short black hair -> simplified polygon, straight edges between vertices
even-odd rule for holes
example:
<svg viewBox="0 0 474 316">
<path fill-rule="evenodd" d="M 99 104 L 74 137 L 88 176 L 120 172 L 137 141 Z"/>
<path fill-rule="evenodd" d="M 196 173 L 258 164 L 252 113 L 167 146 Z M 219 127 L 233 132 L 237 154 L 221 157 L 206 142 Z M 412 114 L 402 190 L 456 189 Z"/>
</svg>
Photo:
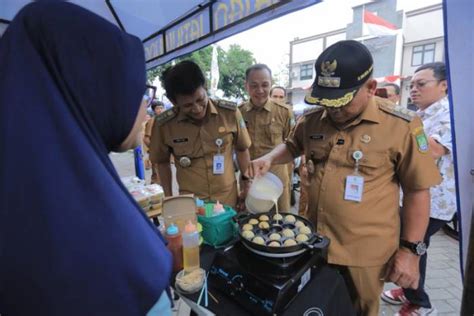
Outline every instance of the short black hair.
<svg viewBox="0 0 474 316">
<path fill-rule="evenodd" d="M 280 89 L 284 91 L 284 95 L 286 98 L 287 93 L 285 88 L 281 86 L 273 86 L 270 90 L 269 95 L 271 96 L 273 91 L 276 89 Z"/>
<path fill-rule="evenodd" d="M 176 101 L 176 95 L 191 95 L 200 87 L 205 87 L 206 82 L 202 71 L 198 65 L 192 61 L 188 60 L 184 60 L 175 65 L 170 67 L 163 72 L 162 78 L 163 86 L 166 92 L 167 97 L 172 101 Z"/>
<path fill-rule="evenodd" d="M 164 103 L 156 99 L 153 99 L 151 103 L 151 109 L 154 111 L 157 106 L 162 107 L 164 107 Z"/>
<path fill-rule="evenodd" d="M 434 77 L 439 81 L 447 80 L 446 75 L 446 68 L 445 63 L 441 62 L 434 62 L 432 63 L 428 63 L 421 66 L 415 70 L 415 73 L 419 72 L 419 71 L 427 69 L 431 69 L 434 73 Z"/>
<path fill-rule="evenodd" d="M 251 71 L 256 70 L 266 70 L 269 72 L 270 76 L 271 79 L 272 77 L 272 72 L 270 68 L 265 64 L 255 64 L 247 68 L 245 75 L 245 79 L 248 80 L 249 75 Z"/>
<path fill-rule="evenodd" d="M 387 83 L 382 86 L 384 87 L 389 87 L 389 86 L 394 88 L 395 92 L 396 95 L 400 95 L 400 86 L 394 83 Z"/>
</svg>

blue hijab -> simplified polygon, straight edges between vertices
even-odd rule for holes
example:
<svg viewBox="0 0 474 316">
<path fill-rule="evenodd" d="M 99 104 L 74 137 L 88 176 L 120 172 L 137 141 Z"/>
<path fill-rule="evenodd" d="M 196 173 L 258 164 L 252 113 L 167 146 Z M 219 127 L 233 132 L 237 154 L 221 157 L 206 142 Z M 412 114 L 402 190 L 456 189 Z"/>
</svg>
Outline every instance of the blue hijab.
<svg viewBox="0 0 474 316">
<path fill-rule="evenodd" d="M 63 2 L 48 2 L 40 1 L 28 5 L 19 12 L 0 41 L 0 164 L 0 315 L 102 315 L 145 315 L 168 286 L 171 269 L 171 257 L 158 233 L 123 186 L 108 156 L 109 152 L 120 145 L 130 132 L 136 118 L 145 88 L 144 52 L 140 40 L 123 32 L 107 21 L 75 5 Z"/>
</svg>

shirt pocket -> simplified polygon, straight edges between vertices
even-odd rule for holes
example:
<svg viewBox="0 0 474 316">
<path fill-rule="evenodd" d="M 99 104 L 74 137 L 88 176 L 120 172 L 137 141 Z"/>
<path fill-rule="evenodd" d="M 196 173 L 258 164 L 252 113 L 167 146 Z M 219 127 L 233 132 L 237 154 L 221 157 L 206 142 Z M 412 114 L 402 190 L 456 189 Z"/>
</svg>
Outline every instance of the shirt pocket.
<svg viewBox="0 0 474 316">
<path fill-rule="evenodd" d="M 283 130 L 284 128 L 282 124 L 274 122 L 269 122 L 267 127 L 266 129 L 268 138 L 271 139 L 272 145 L 277 145 L 283 143 Z"/>
<path fill-rule="evenodd" d="M 326 163 L 329 156 L 329 145 L 322 141 L 310 141 L 307 148 L 305 152 L 307 170 L 308 172 L 308 179 L 309 183 L 314 183 L 315 178 L 318 173 L 325 168 Z"/>
<path fill-rule="evenodd" d="M 330 145 L 326 143 L 321 141 L 310 141 L 309 145 L 308 146 L 307 151 L 305 151 L 306 160 L 307 160 L 311 159 L 315 165 L 325 163 L 328 158 L 330 150 L 329 146 Z"/>
<path fill-rule="evenodd" d="M 230 130 L 223 133 L 212 134 L 200 140 L 198 139 L 193 142 L 198 142 L 202 143 L 202 150 L 202 154 L 198 154 L 199 156 L 203 155 L 207 157 L 211 157 L 219 153 L 222 154 L 228 151 L 231 151 L 233 146 L 233 134 Z M 198 148 L 197 152 L 201 152 Z M 220 146 L 217 146 L 219 142 Z"/>
<path fill-rule="evenodd" d="M 196 157 L 192 157 L 192 151 L 193 149 L 190 142 L 183 144 L 173 144 L 172 147 L 173 155 L 178 159 L 185 156 L 190 158 L 194 158 Z"/>
<path fill-rule="evenodd" d="M 221 147 L 220 149 L 220 153 L 223 153 L 229 151 L 229 150 L 232 151 L 233 146 L 234 134 L 231 132 L 228 133 L 220 136 L 223 142 Z M 215 150 L 216 154 L 218 152 L 218 148 L 216 145 Z"/>
<path fill-rule="evenodd" d="M 358 170 L 361 175 L 367 177 L 375 177 L 383 171 L 385 165 L 388 158 L 388 154 L 383 153 L 379 152 L 363 152 L 363 157 L 359 161 L 359 166 Z M 347 159 L 348 164 L 355 169 L 356 163 L 355 159 L 353 157 L 353 153 L 360 149 L 350 149 L 348 152 Z"/>
</svg>

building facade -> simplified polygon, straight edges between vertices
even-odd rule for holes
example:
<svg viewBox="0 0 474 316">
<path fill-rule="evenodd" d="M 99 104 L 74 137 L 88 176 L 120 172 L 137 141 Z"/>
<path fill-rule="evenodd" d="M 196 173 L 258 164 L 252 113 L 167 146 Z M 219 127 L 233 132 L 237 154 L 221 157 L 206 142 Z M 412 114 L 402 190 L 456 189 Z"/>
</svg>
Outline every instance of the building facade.
<svg viewBox="0 0 474 316">
<path fill-rule="evenodd" d="M 422 8 L 415 10 L 406 12 L 405 17 L 405 23 L 403 31 L 404 38 L 402 64 L 401 75 L 402 73 L 401 86 L 401 104 L 406 105 L 410 103 L 409 96 L 409 87 L 411 78 L 416 68 L 424 64 L 437 61 L 445 61 L 444 33 L 443 24 L 443 15 L 442 4 L 438 4 Z"/>
<path fill-rule="evenodd" d="M 444 60 L 444 51 L 442 5 L 437 4 L 409 11 L 397 10 L 397 0 L 379 0 L 352 7 L 353 16 L 352 21 L 344 28 L 300 39 L 298 38 L 290 42 L 289 79 L 289 100 L 294 104 L 304 103 L 304 98 L 315 78 L 314 63 L 321 52 L 327 47 L 340 40 L 351 39 L 360 41 L 366 45 L 374 57 L 374 77 L 381 83 L 394 81 L 401 86 L 401 104 L 405 106 L 410 103 L 408 86 L 415 69 L 425 63 Z M 368 11 L 388 22 L 396 28 L 397 35 L 383 36 L 377 36 L 369 33 L 363 24 L 364 11 Z"/>
</svg>

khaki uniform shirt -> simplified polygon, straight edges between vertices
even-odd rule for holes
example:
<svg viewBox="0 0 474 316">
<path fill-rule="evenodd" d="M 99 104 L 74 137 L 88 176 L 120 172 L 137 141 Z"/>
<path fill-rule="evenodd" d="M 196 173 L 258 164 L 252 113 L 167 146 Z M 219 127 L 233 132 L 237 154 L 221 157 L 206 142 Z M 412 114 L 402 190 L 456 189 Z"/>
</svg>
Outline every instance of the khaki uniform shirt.
<svg viewBox="0 0 474 316">
<path fill-rule="evenodd" d="M 293 115 L 290 107 L 284 104 L 276 103 L 269 99 L 263 107 L 259 108 L 253 105 L 250 101 L 242 104 L 239 108 L 245 121 L 247 128 L 252 140 L 252 144 L 249 150 L 252 161 L 253 160 L 266 154 L 279 144 L 283 143 L 288 136 L 293 126 L 295 125 Z"/>
<path fill-rule="evenodd" d="M 408 190 L 427 189 L 440 182 L 440 176 L 427 145 L 421 121 L 417 117 L 398 111 L 377 98 L 372 99 L 360 116 L 344 127 L 338 128 L 332 123 L 325 110 L 320 108 L 309 112 L 298 123 L 294 131 L 287 141 L 287 147 L 295 157 L 304 153 L 308 168 L 311 159 L 314 167 L 310 176 L 308 217 L 316 225 L 319 233 L 331 239 L 328 258 L 330 263 L 351 266 L 373 266 L 385 264 L 397 249 L 400 235 L 399 194 L 399 185 Z M 354 174 L 355 161 L 351 154 L 358 150 L 364 154 L 359 163 L 359 174 L 364 177 L 364 183 L 362 201 L 358 202 L 344 200 L 345 182 L 347 176 Z"/>
<path fill-rule="evenodd" d="M 288 105 L 274 102 L 269 99 L 263 107 L 259 108 L 253 105 L 250 101 L 242 104 L 239 108 L 241 111 L 248 129 L 252 142 L 252 144 L 249 150 L 251 159 L 253 160 L 266 154 L 278 145 L 284 142 L 290 133 L 295 124 L 295 122 L 291 108 Z M 283 193 L 279 200 L 279 211 L 290 211 L 289 186 L 288 166 L 278 165 L 272 167 L 270 171 L 279 177 L 284 186 Z"/>
<path fill-rule="evenodd" d="M 151 134 L 154 123 L 154 118 L 151 118 L 147 120 L 144 127 L 144 139 L 147 135 L 151 140 Z M 149 146 L 144 143 L 146 142 L 142 141 L 142 146 L 144 150 L 145 153 L 149 153 Z"/>
<path fill-rule="evenodd" d="M 145 124 L 144 136 L 148 136 L 151 137 L 152 133 L 153 126 L 155 121 L 154 118 L 150 118 Z"/>
<path fill-rule="evenodd" d="M 183 114 L 176 108 L 168 110 L 159 115 L 156 119 L 152 133 L 152 139 L 150 151 L 150 158 L 153 163 L 166 163 L 170 161 L 170 154 L 174 155 L 177 172 L 177 178 L 180 194 L 187 194 L 192 193 L 202 199 L 217 201 L 235 207 L 237 199 L 237 187 L 232 156 L 234 148 L 239 151 L 248 149 L 251 143 L 244 121 L 236 105 L 225 101 L 214 102 L 210 100 L 208 104 L 207 114 L 201 124 L 194 122 Z M 219 149 L 216 143 L 216 139 L 221 139 L 223 143 L 220 149 L 220 154 L 224 155 L 224 174 L 213 174 L 213 163 L 214 155 L 218 154 Z M 191 164 L 188 168 L 181 166 L 180 160 L 183 156 L 191 159 Z"/>
</svg>

